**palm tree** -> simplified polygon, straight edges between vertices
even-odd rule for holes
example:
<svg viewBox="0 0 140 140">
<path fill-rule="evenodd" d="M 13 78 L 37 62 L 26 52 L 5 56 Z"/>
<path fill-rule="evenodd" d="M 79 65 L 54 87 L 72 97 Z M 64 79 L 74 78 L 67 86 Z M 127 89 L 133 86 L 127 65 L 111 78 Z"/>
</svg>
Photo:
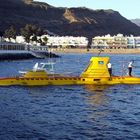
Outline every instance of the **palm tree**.
<svg viewBox="0 0 140 140">
<path fill-rule="evenodd" d="M 10 42 L 11 38 L 16 39 L 16 32 L 17 34 L 16 29 L 14 26 L 10 26 L 10 28 L 5 30 L 4 35 L 4 37 L 8 38 Z"/>
<path fill-rule="evenodd" d="M 48 40 L 49 39 L 45 36 L 43 39 L 44 43 L 47 44 Z"/>
</svg>

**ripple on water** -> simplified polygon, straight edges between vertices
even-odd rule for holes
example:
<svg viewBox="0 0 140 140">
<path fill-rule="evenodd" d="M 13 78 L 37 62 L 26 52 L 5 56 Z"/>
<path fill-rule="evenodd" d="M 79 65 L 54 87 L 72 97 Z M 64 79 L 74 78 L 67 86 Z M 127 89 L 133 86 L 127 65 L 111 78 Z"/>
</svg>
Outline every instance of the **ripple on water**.
<svg viewBox="0 0 140 140">
<path fill-rule="evenodd" d="M 54 140 L 58 139 L 65 140 L 73 140 L 77 139 L 82 140 L 104 139 L 108 140 L 112 139 L 115 140 L 122 139 L 131 140 L 133 139 L 138 140 L 140 137 L 140 118 L 140 85 L 126 85 L 104 86 L 99 86 L 87 85 L 85 86 L 65 86 L 31 87 L 0 87 L 0 108 L 1 112 L 0 119 L 0 140 L 27 140 L 25 139 L 33 140 L 47 140 L 49 139 Z M 59 72 L 68 71 L 79 73 L 83 70 L 92 54 L 80 55 L 68 54 L 70 55 L 63 55 L 56 64 L 58 67 Z M 2 74 L 4 74 L 4 69 L 6 69 L 6 74 L 10 73 L 14 73 L 16 69 L 20 69 L 21 64 L 26 68 L 32 67 L 33 62 L 34 63 L 40 60 L 34 60 L 30 61 L 25 61 L 20 63 L 15 61 L 6 63 L 1 62 L 2 68 Z M 115 63 L 118 59 L 118 63 L 121 57 L 116 56 L 112 56 L 112 63 Z M 127 60 L 130 57 L 135 57 L 133 56 L 123 56 L 123 58 Z M 66 66 L 64 62 L 62 64 L 61 61 L 68 61 Z M 14 72 L 13 70 L 6 67 L 14 67 Z M 118 70 L 120 65 L 114 67 Z M 74 69 L 78 67 L 78 69 Z"/>
</svg>

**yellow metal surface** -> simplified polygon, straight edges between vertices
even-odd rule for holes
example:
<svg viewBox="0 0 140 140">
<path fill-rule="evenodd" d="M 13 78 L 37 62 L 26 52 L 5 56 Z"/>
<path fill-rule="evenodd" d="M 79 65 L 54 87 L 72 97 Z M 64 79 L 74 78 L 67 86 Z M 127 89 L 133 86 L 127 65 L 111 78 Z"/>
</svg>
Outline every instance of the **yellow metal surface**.
<svg viewBox="0 0 140 140">
<path fill-rule="evenodd" d="M 29 71 L 23 75 L 25 76 L 23 77 L 47 77 L 48 76 L 46 72 L 44 70 L 40 70 L 38 71 Z"/>
<path fill-rule="evenodd" d="M 107 57 L 92 57 L 89 64 L 82 74 L 79 76 L 71 76 L 55 74 L 49 74 L 47 73 L 43 70 L 33 71 L 29 71 L 23 75 L 21 76 L 14 77 L 8 78 L 0 78 L 0 86 L 22 85 L 25 86 L 36 86 L 55 85 L 105 85 L 124 84 L 140 84 L 140 77 L 118 76 L 114 76 L 110 77 L 108 72 L 107 65 L 109 58 Z"/>
<path fill-rule="evenodd" d="M 81 75 L 81 77 L 109 77 L 109 73 L 107 68 L 107 64 L 109 60 L 109 57 L 92 57 L 90 60 L 90 62 L 87 67 Z"/>
<path fill-rule="evenodd" d="M 77 77 L 50 77 L 52 78 L 36 77 L 20 77 L 14 78 L 15 77 L 11 78 L 1 78 L 0 81 L 0 86 L 4 86 L 17 85 L 34 86 L 52 85 L 80 85 L 84 84 L 91 85 L 91 84 L 96 85 L 106 85 L 123 84 L 140 84 L 140 78 L 138 77 L 113 77 L 109 78 L 103 77 L 94 78 L 90 77 L 85 78 Z"/>
</svg>

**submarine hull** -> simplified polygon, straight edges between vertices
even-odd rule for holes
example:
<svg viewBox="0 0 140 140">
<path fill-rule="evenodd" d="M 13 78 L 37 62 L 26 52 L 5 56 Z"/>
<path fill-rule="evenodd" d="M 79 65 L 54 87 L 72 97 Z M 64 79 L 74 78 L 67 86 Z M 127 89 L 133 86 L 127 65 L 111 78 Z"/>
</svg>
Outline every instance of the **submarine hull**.
<svg viewBox="0 0 140 140">
<path fill-rule="evenodd" d="M 30 77 L 29 78 L 25 77 L 20 77 L 2 78 L 0 80 L 0 86 L 11 86 L 15 85 L 24 86 L 39 86 L 56 85 L 92 85 L 107 85 L 124 84 L 140 84 L 140 78 L 138 77 L 130 77 L 126 76 L 122 77 L 118 76 L 119 77 L 115 76 L 116 77 L 98 77 L 94 78 L 90 77 L 57 77 L 39 77 L 34 78 Z"/>
</svg>

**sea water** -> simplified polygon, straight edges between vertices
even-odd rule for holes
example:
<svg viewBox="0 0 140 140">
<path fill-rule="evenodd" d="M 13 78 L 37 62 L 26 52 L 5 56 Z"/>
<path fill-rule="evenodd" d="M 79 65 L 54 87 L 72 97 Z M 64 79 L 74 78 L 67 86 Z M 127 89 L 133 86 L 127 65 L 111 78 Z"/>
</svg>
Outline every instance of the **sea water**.
<svg viewBox="0 0 140 140">
<path fill-rule="evenodd" d="M 89 85 L 81 86 L 75 85 L 73 86 L 55 86 L 33 87 L 22 87 L 18 86 L 0 87 L 0 140 L 133 140 L 140 140 L 140 85 L 125 85 L 103 86 L 97 86 Z M 92 54 L 62 54 L 60 58 L 49 60 L 55 63 L 55 68 L 56 73 L 59 73 L 71 75 L 79 75 L 86 67 Z M 135 69 L 133 67 L 133 75 L 140 76 L 140 55 L 110 55 L 114 75 L 123 75 L 127 74 L 127 65 L 130 60 L 134 60 Z M 48 59 L 32 59 L 34 60 L 8 61 L 0 62 L 0 76 L 3 77 L 18 75 L 18 71 L 28 70 L 31 69 L 36 62 L 47 62 Z"/>
</svg>

